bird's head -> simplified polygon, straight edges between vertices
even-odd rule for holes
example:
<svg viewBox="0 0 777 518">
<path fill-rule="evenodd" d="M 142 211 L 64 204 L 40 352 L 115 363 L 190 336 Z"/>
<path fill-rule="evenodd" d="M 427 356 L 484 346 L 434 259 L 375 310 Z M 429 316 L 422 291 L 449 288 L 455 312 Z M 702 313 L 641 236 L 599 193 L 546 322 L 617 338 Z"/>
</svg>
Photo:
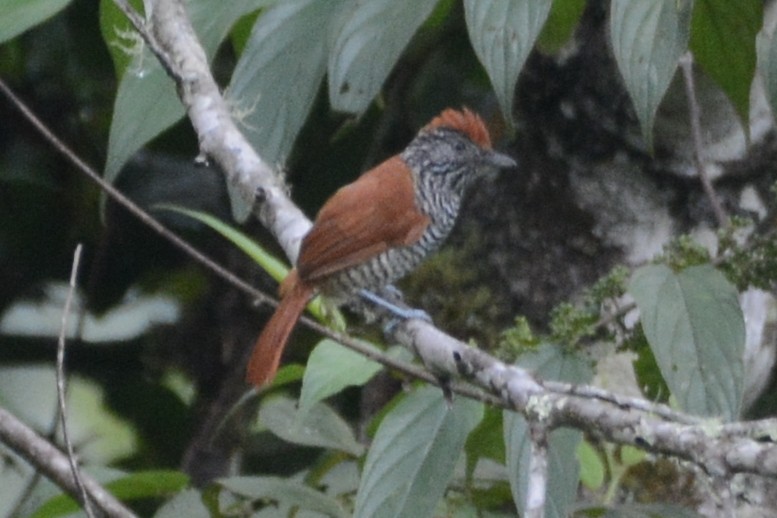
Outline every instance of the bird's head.
<svg viewBox="0 0 777 518">
<path fill-rule="evenodd" d="M 461 110 L 446 109 L 423 128 L 403 153 L 403 158 L 413 170 L 428 180 L 449 187 L 460 195 L 481 176 L 492 176 L 501 169 L 515 167 L 517 163 L 508 156 L 493 150 L 489 133 L 480 116 L 465 108 Z"/>
</svg>

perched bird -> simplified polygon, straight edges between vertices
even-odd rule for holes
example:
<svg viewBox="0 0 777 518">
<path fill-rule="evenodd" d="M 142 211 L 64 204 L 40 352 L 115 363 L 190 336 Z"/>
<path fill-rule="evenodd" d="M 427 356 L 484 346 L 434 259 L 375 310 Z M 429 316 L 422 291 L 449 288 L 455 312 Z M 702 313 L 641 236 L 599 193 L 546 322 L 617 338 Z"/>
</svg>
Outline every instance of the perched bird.
<svg viewBox="0 0 777 518">
<path fill-rule="evenodd" d="M 339 189 L 321 208 L 309 233 L 303 238 L 296 267 L 280 285 L 281 302 L 258 338 L 247 368 L 247 382 L 260 386 L 271 382 L 277 371 L 284 348 L 296 323 L 307 304 L 315 294 L 320 293 L 341 303 L 355 297 L 363 290 L 375 290 L 394 282 L 414 269 L 429 254 L 438 248 L 453 228 L 464 194 L 479 178 L 516 165 L 510 157 L 492 150 L 489 133 L 478 115 L 466 108 L 462 110 L 446 109 L 423 128 L 403 151 L 368 171 L 352 183 Z"/>
</svg>

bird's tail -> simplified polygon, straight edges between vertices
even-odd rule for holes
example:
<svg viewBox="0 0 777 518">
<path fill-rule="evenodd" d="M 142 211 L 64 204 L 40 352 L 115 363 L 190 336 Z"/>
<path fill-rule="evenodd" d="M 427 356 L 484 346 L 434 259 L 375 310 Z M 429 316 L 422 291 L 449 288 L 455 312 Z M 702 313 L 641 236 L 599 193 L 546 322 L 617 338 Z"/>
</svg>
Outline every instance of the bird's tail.
<svg viewBox="0 0 777 518">
<path fill-rule="evenodd" d="M 259 386 L 266 385 L 274 379 L 284 350 L 292 330 L 313 294 L 313 288 L 300 281 L 293 269 L 289 276 L 284 281 L 282 287 L 282 298 L 275 312 L 264 328 L 255 345 L 248 364 L 246 378 L 247 382 Z"/>
</svg>

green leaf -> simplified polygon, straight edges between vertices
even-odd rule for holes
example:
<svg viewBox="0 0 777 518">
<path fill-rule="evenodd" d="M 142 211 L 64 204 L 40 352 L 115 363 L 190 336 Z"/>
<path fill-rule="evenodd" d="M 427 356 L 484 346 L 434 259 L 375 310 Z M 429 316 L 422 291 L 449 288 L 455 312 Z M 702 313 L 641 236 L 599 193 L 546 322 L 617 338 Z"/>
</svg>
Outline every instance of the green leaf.
<svg viewBox="0 0 777 518">
<path fill-rule="evenodd" d="M 323 339 L 313 350 L 308 359 L 300 394 L 299 409 L 300 413 L 304 414 L 318 402 L 351 386 L 359 386 L 363 385 L 382 369 L 382 365 L 329 339 Z M 373 348 L 377 351 L 378 349 L 365 342 L 364 345 Z"/>
<path fill-rule="evenodd" d="M 340 18 L 340 13 L 347 0 L 288 0 L 275 3 L 259 16 L 245 45 L 230 82 L 229 95 L 241 119 L 245 136 L 266 162 L 272 164 L 285 162 L 314 102 L 325 72 L 326 65 L 328 36 Z M 234 216 L 237 221 L 245 220 L 251 210 L 229 183 L 228 188 Z"/>
<path fill-rule="evenodd" d="M 678 273 L 663 265 L 648 265 L 634 272 L 629 288 L 639 307 L 642 326 L 662 374 L 674 396 L 684 410 L 707 416 L 721 416 L 729 421 L 737 418 L 741 409 L 744 370 L 743 359 L 745 334 L 744 321 L 736 290 L 721 273 L 708 264 L 690 267 Z"/>
<path fill-rule="evenodd" d="M 277 396 L 265 400 L 259 411 L 258 420 L 273 433 L 287 442 L 309 446 L 337 449 L 358 457 L 363 454 L 364 448 L 355 438 L 353 432 L 348 424 L 328 406 L 322 403 L 315 404 L 304 413 L 298 411 L 296 401 L 282 396 Z"/>
<path fill-rule="evenodd" d="M 372 0 L 368 2 L 358 2 L 353 5 L 334 43 L 328 65 L 329 94 L 332 106 L 336 110 L 357 114 L 362 113 L 379 91 L 389 73 L 396 63 L 401 53 L 417 30 L 433 11 L 438 0 Z"/>
<path fill-rule="evenodd" d="M 603 486 L 605 479 L 605 466 L 600 455 L 591 445 L 588 441 L 581 441 L 578 446 L 577 451 L 577 457 L 580 467 L 580 480 L 590 491 L 597 491 Z"/>
<path fill-rule="evenodd" d="M 106 48 L 112 59 L 117 79 L 121 78 L 131 63 L 133 58 L 132 54 L 134 45 L 140 44 L 140 37 L 134 30 L 130 22 L 113 0 L 100 0 L 99 9 L 100 20 L 99 18 L 101 35 L 106 43 Z M 128 2 L 139 12 L 143 12 L 142 0 L 132 0 Z"/>
<path fill-rule="evenodd" d="M 116 97 L 109 136 L 108 151 L 104 174 L 106 181 L 113 182 L 126 162 L 134 153 L 184 116 L 184 110 L 175 92 L 175 85 L 148 50 L 144 49 L 142 53 L 135 55 L 121 77 Z M 193 0 L 186 4 L 194 27 L 207 54 L 211 58 L 231 27 L 239 17 L 253 9 L 260 0 L 235 0 L 228 2 L 217 0 Z M 103 28 L 107 46 L 126 45 L 126 40 L 115 31 L 126 27 Z"/>
<path fill-rule="evenodd" d="M 478 425 L 468 437 L 465 448 L 467 456 L 467 476 L 469 480 L 477 466 L 478 461 L 482 458 L 487 458 L 492 460 L 498 464 L 503 465 L 505 461 L 505 448 L 503 438 L 503 414 L 501 410 L 493 407 L 487 406 L 485 409 L 484 417 Z"/>
<path fill-rule="evenodd" d="M 690 47 L 698 64 L 723 90 L 731 100 L 745 128 L 749 128 L 749 96 L 756 65 L 755 38 L 762 25 L 763 3 L 759 0 L 695 0 L 690 41 Z"/>
<path fill-rule="evenodd" d="M 550 434 L 548 448 L 549 460 L 545 515 L 551 517 L 567 517 L 569 505 L 575 501 L 579 479 L 579 468 L 575 453 L 582 436 L 579 431 L 568 429 L 557 429 Z M 528 424 L 522 416 L 510 411 L 504 411 L 504 438 L 506 449 L 506 467 L 514 500 L 521 513 L 525 507 L 531 442 L 529 438 Z M 537 350 L 523 354 L 516 363 L 534 372 L 543 379 L 551 379 L 575 383 L 589 382 L 593 375 L 590 362 L 575 354 L 570 353 L 557 346 L 545 344 Z"/>
<path fill-rule="evenodd" d="M 185 474 L 177 471 L 165 470 L 152 470 L 136 472 L 108 483 L 103 486 L 119 500 L 128 501 L 164 496 L 181 491 L 189 484 L 189 477 Z M 62 494 L 49 500 L 38 508 L 32 518 L 51 518 L 75 512 L 80 509 L 80 505 L 68 495 Z"/>
<path fill-rule="evenodd" d="M 552 0 L 464 0 L 466 24 L 476 55 L 487 71 L 506 121 L 512 124 L 512 107 L 515 88 L 519 74 L 549 14 Z"/>
<path fill-rule="evenodd" d="M 136 472 L 105 485 L 116 497 L 122 500 L 133 500 L 165 495 L 180 491 L 189 484 L 189 476 L 182 472 L 171 470 L 150 470 Z"/>
<path fill-rule="evenodd" d="M 69 4 L 71 0 L 0 0 L 0 43 L 7 41 L 35 26 L 43 22 L 57 13 Z"/>
<path fill-rule="evenodd" d="M 690 33 L 691 16 L 693 4 L 692 0 L 655 0 L 647 2 L 643 0 L 612 0 L 610 24 L 612 45 L 616 61 L 640 122 L 644 139 L 652 149 L 652 133 L 655 114 L 676 70 L 679 58 L 687 50 Z"/>
<path fill-rule="evenodd" d="M 119 84 L 117 91 L 108 141 L 108 151 L 104 173 L 105 180 L 114 182 L 123 166 L 133 154 L 166 129 L 182 118 L 185 112 L 177 96 L 172 82 L 154 59 L 146 48 L 139 59 L 134 59 L 128 67 Z"/>
<path fill-rule="evenodd" d="M 289 269 L 285 264 L 267 251 L 247 235 L 233 227 L 206 213 L 168 204 L 159 204 L 153 208 L 167 210 L 188 216 L 206 225 L 231 242 L 247 255 L 272 277 L 275 281 L 280 282 L 288 275 Z"/>
<path fill-rule="evenodd" d="M 255 500 L 271 500 L 283 504 L 322 513 L 329 516 L 346 518 L 348 515 L 342 507 L 335 499 L 313 489 L 300 481 L 269 476 L 254 477 L 248 476 L 237 476 L 218 480 L 217 483 L 233 493 Z"/>
<path fill-rule="evenodd" d="M 555 0 L 552 6 L 546 22 L 537 40 L 537 45 L 542 51 L 550 53 L 558 51 L 569 41 L 578 25 L 586 4 L 586 0 Z"/>
<path fill-rule="evenodd" d="M 386 415 L 380 425 L 366 459 L 356 499 L 354 516 L 367 516 L 375 518 L 408 516 L 419 517 L 432 516 L 437 503 L 443 495 L 464 446 L 468 434 L 483 417 L 483 404 L 463 398 L 458 398 L 451 404 L 447 403 L 439 388 L 424 386 L 410 393 Z"/>
<path fill-rule="evenodd" d="M 267 162 L 272 163 L 285 161 L 315 99 L 326 68 L 327 39 L 330 25 L 343 4 L 342 0 L 323 2 L 316 0 L 291 0 L 278 3 L 265 11 L 258 19 L 235 69 L 229 88 L 230 96 L 246 114 L 243 118 L 246 136 Z"/>
<path fill-rule="evenodd" d="M 203 502 L 202 497 L 199 491 L 193 489 L 189 489 L 178 494 L 167 502 L 154 514 L 154 518 L 178 518 L 184 516 L 187 518 L 210 518 L 211 514 Z"/>
</svg>

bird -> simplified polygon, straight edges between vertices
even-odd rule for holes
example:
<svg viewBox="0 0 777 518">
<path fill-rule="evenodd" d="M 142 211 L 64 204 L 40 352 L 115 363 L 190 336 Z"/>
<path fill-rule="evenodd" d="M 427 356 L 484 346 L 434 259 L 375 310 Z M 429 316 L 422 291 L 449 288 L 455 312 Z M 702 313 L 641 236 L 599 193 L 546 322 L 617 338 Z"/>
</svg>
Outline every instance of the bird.
<svg viewBox="0 0 777 518">
<path fill-rule="evenodd" d="M 246 370 L 246 382 L 259 387 L 270 384 L 276 375 L 283 352 L 295 325 L 310 300 L 319 293 L 339 304 L 346 303 L 364 290 L 377 290 L 398 280 L 414 269 L 443 243 L 453 228 L 464 196 L 480 177 L 494 177 L 499 170 L 517 166 L 511 157 L 493 150 L 490 135 L 480 116 L 465 107 L 461 109 L 447 108 L 422 128 L 402 152 L 387 159 L 337 191 L 321 207 L 310 230 L 302 239 L 297 263 L 280 285 L 280 302 L 256 341 Z"/>
</svg>

